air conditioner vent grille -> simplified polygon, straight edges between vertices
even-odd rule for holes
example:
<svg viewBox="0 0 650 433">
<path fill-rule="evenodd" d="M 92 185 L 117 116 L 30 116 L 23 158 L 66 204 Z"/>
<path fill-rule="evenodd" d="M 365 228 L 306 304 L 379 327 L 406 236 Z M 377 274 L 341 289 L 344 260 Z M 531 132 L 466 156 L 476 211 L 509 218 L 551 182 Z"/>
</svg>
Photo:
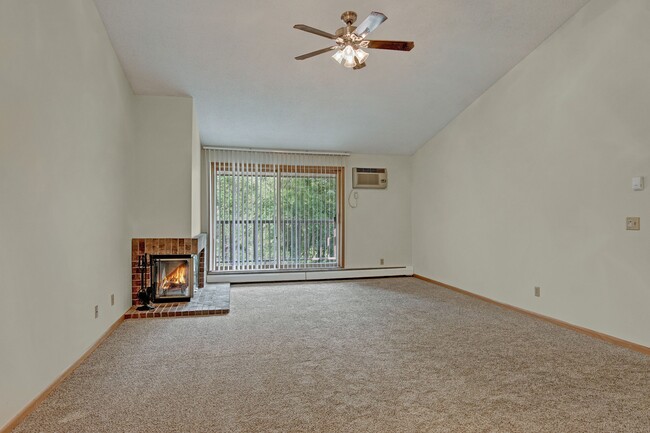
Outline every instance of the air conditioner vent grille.
<svg viewBox="0 0 650 433">
<path fill-rule="evenodd" d="M 387 188 L 387 170 L 384 168 L 361 168 L 355 167 L 352 169 L 353 183 L 353 188 L 383 189 Z"/>
</svg>

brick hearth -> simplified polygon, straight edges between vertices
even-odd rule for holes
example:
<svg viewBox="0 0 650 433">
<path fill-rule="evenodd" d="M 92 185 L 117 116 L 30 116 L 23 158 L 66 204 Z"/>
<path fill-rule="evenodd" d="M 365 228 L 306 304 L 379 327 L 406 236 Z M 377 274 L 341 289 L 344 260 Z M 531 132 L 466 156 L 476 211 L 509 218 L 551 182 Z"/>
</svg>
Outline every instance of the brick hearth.
<svg viewBox="0 0 650 433">
<path fill-rule="evenodd" d="M 125 315 L 126 319 L 150 318 L 171 317 L 199 316 L 214 315 L 223 315 L 229 313 L 230 293 L 230 284 L 207 284 L 205 287 L 197 290 L 190 302 L 164 303 L 154 304 L 155 309 L 147 311 L 137 311 L 135 304 Z"/>
</svg>

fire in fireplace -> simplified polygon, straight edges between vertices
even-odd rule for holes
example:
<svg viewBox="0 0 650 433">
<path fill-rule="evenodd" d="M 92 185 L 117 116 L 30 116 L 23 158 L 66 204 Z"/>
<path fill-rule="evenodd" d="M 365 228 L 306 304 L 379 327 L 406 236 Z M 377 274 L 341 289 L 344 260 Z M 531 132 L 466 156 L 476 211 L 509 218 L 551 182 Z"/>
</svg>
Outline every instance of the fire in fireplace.
<svg viewBox="0 0 650 433">
<path fill-rule="evenodd" d="M 190 255 L 159 255 L 157 256 L 152 256 L 153 266 L 153 284 L 154 302 L 170 302 L 189 301 L 193 295 L 195 276 L 194 256 Z"/>
</svg>

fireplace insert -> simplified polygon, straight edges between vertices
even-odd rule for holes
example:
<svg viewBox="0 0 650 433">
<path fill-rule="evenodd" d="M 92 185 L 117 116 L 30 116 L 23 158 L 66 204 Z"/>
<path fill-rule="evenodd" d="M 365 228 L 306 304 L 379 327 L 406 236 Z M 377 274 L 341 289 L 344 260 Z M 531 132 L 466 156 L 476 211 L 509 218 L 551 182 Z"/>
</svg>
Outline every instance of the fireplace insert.
<svg viewBox="0 0 650 433">
<path fill-rule="evenodd" d="M 153 303 L 168 302 L 185 302 L 190 300 L 193 295 L 196 276 L 195 256 L 191 255 L 153 255 L 152 260 Z"/>
</svg>

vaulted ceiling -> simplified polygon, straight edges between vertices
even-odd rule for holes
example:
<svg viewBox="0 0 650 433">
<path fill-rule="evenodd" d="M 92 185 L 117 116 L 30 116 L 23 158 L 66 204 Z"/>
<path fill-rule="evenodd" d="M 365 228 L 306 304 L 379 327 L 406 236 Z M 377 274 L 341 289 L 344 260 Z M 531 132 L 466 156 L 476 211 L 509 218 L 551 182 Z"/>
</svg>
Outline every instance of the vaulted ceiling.
<svg viewBox="0 0 650 433">
<path fill-rule="evenodd" d="M 135 93 L 147 95 L 180 95 L 194 97 L 203 145 L 398 154 L 412 154 L 574 14 L 588 0 L 430 0 L 394 1 L 238 0 L 95 0 L 115 49 Z M 293 60 L 295 56 L 332 45 L 330 40 L 293 29 L 294 24 L 306 24 L 330 32 L 342 26 L 339 17 L 344 10 L 356 10 L 360 22 L 372 11 L 381 11 L 389 18 L 368 38 L 416 41 L 411 53 L 371 49 L 366 68 L 356 71 L 341 67 L 327 54 L 302 61 Z"/>
</svg>

